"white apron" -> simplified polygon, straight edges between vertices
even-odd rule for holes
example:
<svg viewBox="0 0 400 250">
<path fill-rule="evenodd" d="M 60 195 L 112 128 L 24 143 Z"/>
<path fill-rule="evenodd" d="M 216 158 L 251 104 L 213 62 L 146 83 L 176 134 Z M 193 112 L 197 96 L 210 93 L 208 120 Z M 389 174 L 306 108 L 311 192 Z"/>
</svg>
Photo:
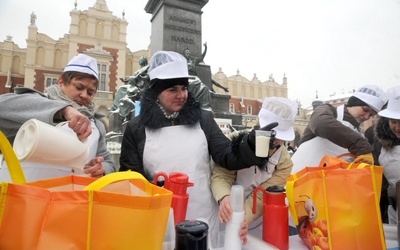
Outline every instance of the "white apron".
<svg viewBox="0 0 400 250">
<path fill-rule="evenodd" d="M 273 174 L 281 156 L 283 148 L 283 145 L 269 158 L 267 165 L 267 171 L 263 171 L 259 170 L 257 166 L 255 166 L 237 171 L 236 180 L 235 184 L 243 186 L 245 200 L 252 193 L 255 188 L 259 186 L 264 182 L 271 178 Z M 260 226 L 259 230 L 262 232 L 262 224 L 263 216 L 254 221 L 249 225 L 249 229 L 253 230 Z"/>
<path fill-rule="evenodd" d="M 21 165 L 27 182 L 30 182 L 42 179 L 54 178 L 59 177 L 70 175 L 73 173 L 71 168 L 55 165 L 33 162 L 25 161 L 20 163 Z M 100 133 L 94 121 L 91 121 L 92 132 L 87 141 L 89 148 L 89 155 L 86 162 L 87 163 L 96 156 L 97 153 L 98 141 L 100 137 Z M 11 178 L 8 171 L 7 166 L 2 154 L 0 154 L 0 161 L 1 165 L 0 174 L 0 182 L 3 181 L 11 182 Z M 76 134 L 68 126 L 64 125 L 59 127 L 71 133 Z M 82 173 L 76 173 L 74 174 L 85 175 Z"/>
<path fill-rule="evenodd" d="M 205 221 L 209 226 L 209 234 L 213 247 L 217 247 L 219 235 L 218 207 L 211 194 L 210 183 L 211 167 L 207 141 L 203 131 L 198 123 L 194 128 L 182 125 L 166 127 L 155 130 L 146 129 L 146 139 L 143 156 L 143 164 L 145 169 L 152 175 L 159 172 L 164 172 L 168 174 L 172 172 L 180 172 L 188 175 L 190 182 L 194 183 L 194 186 L 188 188 L 189 199 L 186 219 L 197 219 Z"/>
<path fill-rule="evenodd" d="M 389 197 L 397 197 L 396 200 L 400 199 L 399 195 L 396 191 L 396 184 L 400 179 L 400 173 L 399 169 L 400 163 L 400 146 L 398 145 L 391 148 L 384 148 L 383 146 L 379 158 L 379 164 L 384 167 L 384 174 L 387 179 L 389 186 L 387 190 Z M 388 205 L 388 218 L 389 224 L 397 225 L 397 212 L 392 205 Z"/>
<path fill-rule="evenodd" d="M 306 166 L 311 167 L 319 166 L 319 164 L 323 156 L 328 155 L 336 156 L 345 153 L 349 153 L 348 149 L 339 146 L 326 139 L 317 136 L 309 141 L 302 143 L 294 154 L 291 158 L 293 163 L 292 173 L 296 173 L 301 170 Z M 337 107 L 337 120 L 347 127 L 348 127 L 359 133 L 358 129 L 348 122 L 343 120 L 344 114 L 344 105 L 342 105 Z"/>
<path fill-rule="evenodd" d="M 254 169 L 259 167 L 255 166 L 237 171 L 236 184 L 243 186 L 244 190 L 244 195 L 245 199 L 255 188 L 259 186 L 264 182 L 271 178 L 279 161 L 282 151 L 283 145 L 269 158 L 267 165 L 267 171 L 261 171 L 258 169 L 256 170 Z"/>
</svg>

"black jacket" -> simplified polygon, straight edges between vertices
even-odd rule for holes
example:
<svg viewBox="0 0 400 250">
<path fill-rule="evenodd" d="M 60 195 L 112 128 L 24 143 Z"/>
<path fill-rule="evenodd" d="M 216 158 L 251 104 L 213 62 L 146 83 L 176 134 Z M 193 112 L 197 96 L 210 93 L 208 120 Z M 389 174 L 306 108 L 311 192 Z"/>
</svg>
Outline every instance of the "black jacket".
<svg viewBox="0 0 400 250">
<path fill-rule="evenodd" d="M 141 100 L 141 108 L 140 115 L 131 120 L 128 124 L 124 134 L 121 147 L 120 166 L 120 171 L 132 170 L 143 174 L 147 179 L 151 180 L 152 176 L 146 172 L 143 166 L 143 154 L 146 140 L 145 127 L 149 129 L 159 129 L 163 127 L 179 125 L 194 126 L 199 122 L 207 140 L 209 153 L 217 164 L 225 168 L 232 170 L 237 170 L 250 167 L 250 166 L 264 164 L 266 159 L 256 157 L 254 151 L 250 146 L 248 142 L 248 135 L 241 136 L 235 141 L 230 141 L 223 133 L 215 121 L 212 113 L 202 109 L 200 103 L 193 98 L 190 92 L 186 103 L 175 119 L 166 119 L 156 101 L 156 97 L 150 91 L 146 91 Z"/>
</svg>

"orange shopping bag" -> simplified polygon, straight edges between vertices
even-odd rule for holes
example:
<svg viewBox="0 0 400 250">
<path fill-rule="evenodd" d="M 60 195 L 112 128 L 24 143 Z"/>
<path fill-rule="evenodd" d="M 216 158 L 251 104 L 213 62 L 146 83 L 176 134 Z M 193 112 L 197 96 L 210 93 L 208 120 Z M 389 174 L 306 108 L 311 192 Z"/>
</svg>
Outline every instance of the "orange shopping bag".
<svg viewBox="0 0 400 250">
<path fill-rule="evenodd" d="M 290 212 L 298 230 L 299 236 L 309 249 L 387 249 L 384 236 L 379 204 L 383 171 L 382 167 L 364 163 L 356 163 L 363 159 L 358 157 L 351 163 L 325 156 L 322 160 L 319 167 L 308 167 L 288 177 L 286 189 L 289 204 Z"/>
<path fill-rule="evenodd" d="M 129 171 L 109 174 L 99 179 L 72 175 L 64 177 L 48 179 L 24 184 L 24 180 L 20 165 L 16 158 L 6 137 L 0 131 L 0 147 L 7 162 L 8 167 L 15 183 L 2 182 L 1 186 L 0 201 L 0 249 L 147 249 L 161 249 L 163 241 L 171 204 L 172 192 L 149 183 L 143 176 L 138 173 Z"/>
</svg>

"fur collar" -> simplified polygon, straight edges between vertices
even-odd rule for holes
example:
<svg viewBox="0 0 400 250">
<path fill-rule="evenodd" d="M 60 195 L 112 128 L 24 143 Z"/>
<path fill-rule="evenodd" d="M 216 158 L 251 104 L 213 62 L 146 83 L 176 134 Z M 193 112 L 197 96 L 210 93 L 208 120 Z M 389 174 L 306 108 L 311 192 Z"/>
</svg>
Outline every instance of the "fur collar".
<svg viewBox="0 0 400 250">
<path fill-rule="evenodd" d="M 384 117 L 380 117 L 375 129 L 375 136 L 379 143 L 385 148 L 391 148 L 395 146 L 400 145 L 400 139 L 398 139 L 392 131 L 389 126 L 389 119 Z"/>
<path fill-rule="evenodd" d="M 169 120 L 171 124 L 180 125 L 186 125 L 193 126 L 199 122 L 202 116 L 201 103 L 197 102 L 190 92 L 188 94 L 188 98 L 186 103 L 181 110 L 176 118 L 170 120 L 164 117 L 165 116 L 156 102 L 157 98 L 148 88 L 144 93 L 141 99 L 140 123 L 145 126 L 152 129 L 156 129 L 164 127 Z"/>
</svg>

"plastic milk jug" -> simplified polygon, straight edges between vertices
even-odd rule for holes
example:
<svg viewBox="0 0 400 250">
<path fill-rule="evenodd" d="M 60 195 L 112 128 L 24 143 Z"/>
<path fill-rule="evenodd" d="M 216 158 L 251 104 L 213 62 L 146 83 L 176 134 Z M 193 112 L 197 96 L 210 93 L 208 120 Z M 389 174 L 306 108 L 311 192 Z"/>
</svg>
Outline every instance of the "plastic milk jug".
<svg viewBox="0 0 400 250">
<path fill-rule="evenodd" d="M 165 188 L 173 192 L 172 202 L 171 203 L 171 207 L 173 208 L 175 225 L 180 222 L 184 221 L 186 217 L 187 208 L 189 197 L 187 193 L 187 188 L 193 186 L 193 183 L 189 182 L 189 178 L 186 174 L 178 172 L 173 172 L 168 176 L 165 172 L 160 172 L 155 175 L 154 184 L 157 184 L 158 178 L 163 175 L 164 179 L 164 188 Z"/>
<path fill-rule="evenodd" d="M 265 190 L 261 185 L 254 190 L 253 195 L 253 213 L 257 212 L 256 211 L 257 205 L 257 195 L 258 191 L 263 191 L 263 240 L 268 243 L 282 250 L 285 250 L 289 248 L 288 211 L 288 207 L 285 202 L 286 195 L 284 192 L 284 188 L 279 186 L 274 186 L 270 187 Z"/>
</svg>

